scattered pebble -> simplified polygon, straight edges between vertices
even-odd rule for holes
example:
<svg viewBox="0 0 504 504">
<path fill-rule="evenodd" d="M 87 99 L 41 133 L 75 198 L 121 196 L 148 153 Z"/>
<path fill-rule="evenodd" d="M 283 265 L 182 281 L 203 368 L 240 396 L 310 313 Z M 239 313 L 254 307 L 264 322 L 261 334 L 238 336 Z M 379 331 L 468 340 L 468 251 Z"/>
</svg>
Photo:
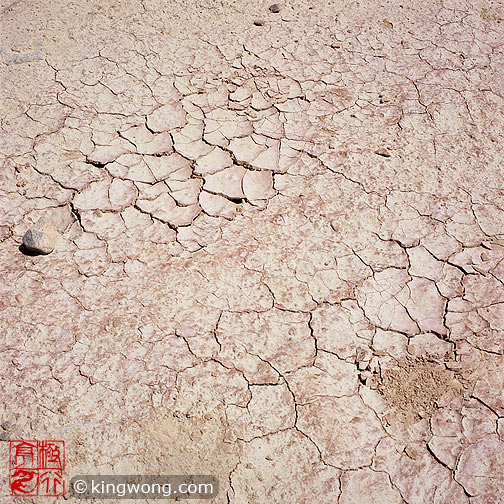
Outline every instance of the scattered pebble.
<svg viewBox="0 0 504 504">
<path fill-rule="evenodd" d="M 275 13 L 276 13 L 280 12 L 280 8 L 279 4 L 275 3 L 276 4 L 272 4 L 269 8 L 270 12 Z"/>
<path fill-rule="evenodd" d="M 6 420 L 8 421 L 3 422 L 1 426 L 3 430 L 10 430 L 11 426 L 12 428 L 13 422 L 10 420 Z"/>
<path fill-rule="evenodd" d="M 381 148 L 377 150 L 376 149 L 375 153 L 380 156 L 387 158 L 390 158 L 391 156 L 391 155 L 388 151 L 388 150 L 384 148 Z"/>
<path fill-rule="evenodd" d="M 23 237 L 23 245 L 29 250 L 41 254 L 48 254 L 54 250 L 58 237 L 58 233 L 54 227 L 42 217 L 35 225 L 35 226 L 26 232 Z"/>
<path fill-rule="evenodd" d="M 4 241 L 10 237 L 12 233 L 11 233 L 10 229 L 6 226 L 0 226 L 0 243 Z"/>
<path fill-rule="evenodd" d="M 264 20 L 259 19 L 255 19 L 257 20 L 254 20 L 254 25 L 257 26 L 263 26 L 265 24 Z"/>
</svg>

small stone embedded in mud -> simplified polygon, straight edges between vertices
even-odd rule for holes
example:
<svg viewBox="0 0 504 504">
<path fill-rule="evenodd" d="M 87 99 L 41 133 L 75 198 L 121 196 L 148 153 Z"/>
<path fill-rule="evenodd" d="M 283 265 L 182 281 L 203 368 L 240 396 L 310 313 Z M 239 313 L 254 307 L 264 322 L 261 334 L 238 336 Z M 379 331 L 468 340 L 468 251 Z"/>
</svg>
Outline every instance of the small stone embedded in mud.
<svg viewBox="0 0 504 504">
<path fill-rule="evenodd" d="M 1 428 L 4 430 L 10 430 L 11 426 L 12 428 L 13 422 L 10 420 L 6 420 L 8 421 L 4 421 L 1 425 Z"/>
<path fill-rule="evenodd" d="M 275 13 L 276 13 L 280 12 L 280 8 L 279 4 L 275 3 L 276 4 L 272 4 L 269 8 L 270 12 Z"/>
<path fill-rule="evenodd" d="M 254 20 L 254 25 L 257 26 L 263 26 L 265 24 L 264 20 L 259 19 L 255 19 L 257 20 Z"/>
<path fill-rule="evenodd" d="M 11 233 L 10 229 L 6 226 L 0 226 L 0 243 L 4 241 L 10 237 L 12 233 Z"/>
<path fill-rule="evenodd" d="M 54 250 L 58 237 L 58 233 L 54 227 L 44 218 L 41 218 L 37 223 L 24 234 L 23 239 L 23 245 L 30 251 L 42 254 L 49 254 Z"/>
<path fill-rule="evenodd" d="M 376 154 L 383 157 L 388 158 L 392 157 L 391 156 L 391 155 L 388 151 L 388 150 L 384 148 L 381 148 L 377 150 L 376 149 L 375 154 Z"/>
</svg>

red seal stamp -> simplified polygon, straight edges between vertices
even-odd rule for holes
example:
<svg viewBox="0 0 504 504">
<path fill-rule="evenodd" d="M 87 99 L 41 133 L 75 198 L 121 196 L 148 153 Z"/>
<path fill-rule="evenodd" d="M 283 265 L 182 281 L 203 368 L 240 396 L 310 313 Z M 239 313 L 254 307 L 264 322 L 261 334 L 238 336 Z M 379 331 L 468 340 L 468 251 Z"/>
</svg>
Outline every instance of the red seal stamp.
<svg viewBox="0 0 504 504">
<path fill-rule="evenodd" d="M 64 441 L 37 441 L 11 440 L 10 444 L 9 457 L 9 479 L 10 495 L 15 496 L 64 496 L 65 488 L 65 482 L 63 476 L 65 465 L 65 458 Z"/>
</svg>

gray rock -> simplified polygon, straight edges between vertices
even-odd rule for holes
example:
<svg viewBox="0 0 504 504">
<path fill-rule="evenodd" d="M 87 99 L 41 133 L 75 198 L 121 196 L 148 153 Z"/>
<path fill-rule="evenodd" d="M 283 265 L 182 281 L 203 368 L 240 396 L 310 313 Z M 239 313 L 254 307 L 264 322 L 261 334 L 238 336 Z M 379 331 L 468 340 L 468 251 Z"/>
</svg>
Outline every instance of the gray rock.
<svg viewBox="0 0 504 504">
<path fill-rule="evenodd" d="M 48 254 L 54 250 L 58 239 L 58 232 L 45 218 L 41 218 L 34 226 L 34 227 L 28 230 L 23 237 L 23 245 L 30 251 L 42 254 Z"/>
<path fill-rule="evenodd" d="M 6 420 L 8 421 L 4 421 L 1 425 L 2 429 L 6 430 L 10 430 L 11 426 L 12 428 L 13 422 L 10 420 Z"/>
<path fill-rule="evenodd" d="M 275 3 L 276 4 L 272 4 L 269 8 L 270 12 L 275 13 L 276 13 L 280 12 L 280 8 L 279 4 Z"/>
</svg>

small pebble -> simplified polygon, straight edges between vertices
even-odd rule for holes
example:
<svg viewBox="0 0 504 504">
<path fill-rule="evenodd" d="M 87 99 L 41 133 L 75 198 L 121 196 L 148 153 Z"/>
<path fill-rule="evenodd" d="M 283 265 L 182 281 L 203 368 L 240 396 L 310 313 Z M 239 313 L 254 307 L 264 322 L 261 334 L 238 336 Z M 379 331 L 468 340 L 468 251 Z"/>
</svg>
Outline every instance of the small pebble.
<svg viewBox="0 0 504 504">
<path fill-rule="evenodd" d="M 12 428 L 13 422 L 10 420 L 6 420 L 8 421 L 3 422 L 1 426 L 3 430 L 10 430 L 11 426 Z"/>
<path fill-rule="evenodd" d="M 10 433 L 6 431 L 0 433 L 0 441 L 9 441 L 11 437 Z"/>
<path fill-rule="evenodd" d="M 381 148 L 377 150 L 376 149 L 375 153 L 380 156 L 382 157 L 389 158 L 391 157 L 391 155 L 388 151 L 388 150 L 384 148 Z"/>
<path fill-rule="evenodd" d="M 10 229 L 6 226 L 0 226 L 0 242 L 2 242 L 8 238 L 10 237 L 11 233 Z"/>
<path fill-rule="evenodd" d="M 24 234 L 23 239 L 23 244 L 28 250 L 42 254 L 49 254 L 54 250 L 58 237 L 58 233 L 54 227 L 44 218 L 41 218 L 35 225 Z"/>
<path fill-rule="evenodd" d="M 263 26 L 265 24 L 264 20 L 257 19 L 255 20 L 254 21 L 254 25 L 257 26 Z"/>
<path fill-rule="evenodd" d="M 275 4 L 277 3 L 273 4 L 269 7 L 270 12 L 275 13 L 276 13 L 280 12 L 280 8 L 279 4 Z"/>
</svg>

